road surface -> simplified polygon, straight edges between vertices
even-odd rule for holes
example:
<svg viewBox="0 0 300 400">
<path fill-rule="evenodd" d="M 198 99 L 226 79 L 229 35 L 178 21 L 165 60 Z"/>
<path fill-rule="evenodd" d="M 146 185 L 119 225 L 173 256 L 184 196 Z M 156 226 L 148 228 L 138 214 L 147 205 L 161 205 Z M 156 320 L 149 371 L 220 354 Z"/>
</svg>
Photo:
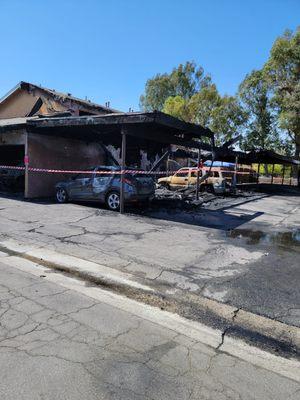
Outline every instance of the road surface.
<svg viewBox="0 0 300 400">
<path fill-rule="evenodd" d="M 190 338 L 188 331 L 184 334 L 152 322 L 139 313 L 139 308 L 148 306 L 142 305 L 128 313 L 118 305 L 131 301 L 125 298 L 114 301 L 113 294 L 80 282 L 85 291 L 85 296 L 78 289 L 79 282 L 74 279 L 38 266 L 35 270 L 23 260 L 14 266 L 5 264 L 5 254 L 0 254 L 0 400 L 94 400 L 98 399 L 117 400 L 162 400 L 209 399 L 213 400 L 242 399 L 298 400 L 300 396 L 300 383 L 219 351 Z M 112 296 L 110 302 L 106 300 L 108 296 Z"/>
<path fill-rule="evenodd" d="M 165 208 L 144 211 L 146 215 L 130 214 L 122 215 L 91 205 L 39 203 L 0 197 L 0 245 L 11 241 L 26 248 L 36 248 L 49 250 L 81 258 L 112 268 L 121 273 L 126 272 L 136 281 L 169 292 L 170 286 L 174 292 L 185 291 L 231 305 L 291 325 L 300 327 L 300 293 L 299 289 L 300 273 L 300 206 L 300 192 L 291 194 L 281 195 L 271 195 L 259 194 L 254 197 L 238 199 L 226 198 L 220 200 L 220 208 L 207 210 L 202 209 L 187 211 Z M 234 229 L 232 237 L 228 236 L 228 229 Z"/>
</svg>

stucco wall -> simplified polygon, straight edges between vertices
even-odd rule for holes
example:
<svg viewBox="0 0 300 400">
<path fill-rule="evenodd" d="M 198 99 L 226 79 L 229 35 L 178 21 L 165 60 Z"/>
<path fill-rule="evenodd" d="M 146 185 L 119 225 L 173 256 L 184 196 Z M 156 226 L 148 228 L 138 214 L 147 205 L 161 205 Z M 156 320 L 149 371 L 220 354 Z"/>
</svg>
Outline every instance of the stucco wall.
<svg viewBox="0 0 300 400">
<path fill-rule="evenodd" d="M 20 89 L 19 89 L 5 100 L 4 102 L 0 104 L 0 119 L 3 118 L 26 117 L 32 109 L 37 100 L 38 100 L 38 96 L 34 96 Z"/>
<path fill-rule="evenodd" d="M 28 136 L 28 144 L 29 166 L 38 168 L 53 169 L 83 170 L 97 165 L 106 164 L 106 156 L 102 148 L 96 143 L 86 143 L 82 141 L 29 133 Z M 59 181 L 71 178 L 69 174 L 52 174 L 28 172 L 28 187 L 25 196 L 30 198 L 54 196 L 55 192 L 55 184 Z"/>
<path fill-rule="evenodd" d="M 107 114 L 107 112 L 95 107 L 80 103 L 58 93 L 56 96 L 52 96 L 43 90 L 35 86 L 30 92 L 24 89 L 20 88 L 7 97 L 0 105 L 0 119 L 28 116 L 32 110 L 38 99 L 42 99 L 42 104 L 37 114 L 47 115 L 52 113 L 68 111 L 72 113 L 72 115 L 80 115 L 80 113 Z"/>
</svg>

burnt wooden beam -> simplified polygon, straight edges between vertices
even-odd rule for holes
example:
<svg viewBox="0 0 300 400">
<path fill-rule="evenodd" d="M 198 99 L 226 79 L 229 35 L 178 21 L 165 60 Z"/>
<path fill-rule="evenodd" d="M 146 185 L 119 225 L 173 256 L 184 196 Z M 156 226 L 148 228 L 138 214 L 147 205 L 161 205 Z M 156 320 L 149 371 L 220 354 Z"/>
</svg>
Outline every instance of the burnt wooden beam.
<svg viewBox="0 0 300 400">
<path fill-rule="evenodd" d="M 195 124 L 188 123 L 160 112 L 155 112 L 151 113 L 126 113 L 116 114 L 118 113 L 111 114 L 91 116 L 57 118 L 42 118 L 28 123 L 28 126 L 34 129 L 51 128 L 65 126 L 75 127 L 82 126 L 97 126 L 118 125 L 123 126 L 135 124 L 154 124 L 162 127 L 173 129 L 186 134 L 199 138 L 203 136 L 209 138 L 213 138 L 213 133 L 208 129 Z"/>
<path fill-rule="evenodd" d="M 204 143 L 194 140 L 188 140 L 184 138 L 174 135 L 168 134 L 164 132 L 163 134 L 158 132 L 150 137 L 146 132 L 140 131 L 139 132 L 134 129 L 128 129 L 127 132 L 128 135 L 133 136 L 139 138 L 147 139 L 147 140 L 161 143 L 169 145 L 172 144 L 190 148 L 201 149 L 208 151 L 212 151 L 212 147 L 210 144 Z"/>
<path fill-rule="evenodd" d="M 187 133 L 192 134 L 197 137 L 201 137 L 204 136 L 210 138 L 214 137 L 214 133 L 209 129 L 196 124 L 194 124 L 183 121 L 171 116 L 161 112 L 155 112 L 154 114 L 155 122 L 157 122 L 163 125 L 167 126 L 172 127 Z"/>
</svg>

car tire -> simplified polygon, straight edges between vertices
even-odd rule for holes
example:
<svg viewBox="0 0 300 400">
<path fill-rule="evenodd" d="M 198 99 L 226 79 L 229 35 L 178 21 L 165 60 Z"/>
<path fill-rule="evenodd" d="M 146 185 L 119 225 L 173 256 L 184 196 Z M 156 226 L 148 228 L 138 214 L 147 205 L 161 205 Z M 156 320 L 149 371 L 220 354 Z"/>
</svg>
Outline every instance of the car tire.
<svg viewBox="0 0 300 400">
<path fill-rule="evenodd" d="M 160 185 L 161 188 L 165 188 L 169 190 L 170 190 L 170 185 L 168 183 L 164 182 L 160 184 Z"/>
<path fill-rule="evenodd" d="M 116 191 L 115 191 L 108 193 L 108 195 L 106 197 L 106 204 L 107 208 L 113 211 L 118 211 L 120 208 L 120 193 Z"/>
<path fill-rule="evenodd" d="M 68 202 L 68 196 L 67 191 L 63 188 L 58 188 L 56 191 L 56 201 L 61 204 Z"/>
</svg>

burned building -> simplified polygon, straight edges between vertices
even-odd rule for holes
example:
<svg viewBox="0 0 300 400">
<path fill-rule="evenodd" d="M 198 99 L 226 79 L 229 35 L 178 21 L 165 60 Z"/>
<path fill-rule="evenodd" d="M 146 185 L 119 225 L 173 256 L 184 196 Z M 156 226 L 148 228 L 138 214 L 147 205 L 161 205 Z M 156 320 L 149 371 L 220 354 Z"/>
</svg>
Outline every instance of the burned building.
<svg viewBox="0 0 300 400">
<path fill-rule="evenodd" d="M 59 181 L 70 177 L 66 171 L 85 170 L 97 165 L 120 165 L 126 157 L 126 166 L 149 170 L 161 157 L 171 145 L 175 145 L 197 148 L 204 146 L 210 149 L 213 142 L 213 134 L 209 130 L 193 124 L 189 124 L 159 112 L 147 113 L 121 113 L 104 106 L 98 105 L 34 85 L 22 82 L 0 101 L 0 166 L 13 166 L 22 168 L 17 177 L 22 185 L 26 198 L 53 196 L 55 184 Z M 2 176 L 12 174 L 11 169 L 0 168 L 0 181 Z M 126 134 L 126 155 L 122 154 L 122 139 Z M 207 139 L 206 144 L 200 141 L 203 137 Z M 58 173 L 52 170 L 63 171 Z"/>
<path fill-rule="evenodd" d="M 26 82 L 21 82 L 0 99 L 0 165 L 24 166 L 24 158 L 33 165 L 48 168 L 72 169 L 87 168 L 96 164 L 109 162 L 103 149 L 99 144 L 89 141 L 60 137 L 34 135 L 27 130 L 27 122 L 36 118 L 61 116 L 103 115 L 113 113 L 117 110 L 74 97 L 69 93 L 63 93 Z M 2 179 L 7 185 L 13 178 L 18 189 L 26 188 L 25 193 L 28 197 L 39 196 L 43 191 L 45 196 L 51 193 L 53 185 L 59 177 L 49 176 L 41 181 L 41 177 L 34 175 L 27 177 L 28 181 L 25 185 L 25 174 L 20 171 L 8 171 L 1 169 L 0 174 L 0 184 Z"/>
<path fill-rule="evenodd" d="M 83 100 L 75 97 L 68 93 L 62 93 L 55 90 L 46 88 L 30 83 L 22 81 L 0 99 L 0 119 L 23 117 L 58 115 L 72 115 L 76 116 L 87 115 L 102 115 L 110 113 L 120 112 L 111 108 L 94 103 L 88 100 Z"/>
</svg>

